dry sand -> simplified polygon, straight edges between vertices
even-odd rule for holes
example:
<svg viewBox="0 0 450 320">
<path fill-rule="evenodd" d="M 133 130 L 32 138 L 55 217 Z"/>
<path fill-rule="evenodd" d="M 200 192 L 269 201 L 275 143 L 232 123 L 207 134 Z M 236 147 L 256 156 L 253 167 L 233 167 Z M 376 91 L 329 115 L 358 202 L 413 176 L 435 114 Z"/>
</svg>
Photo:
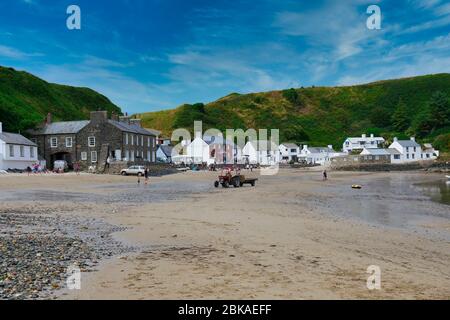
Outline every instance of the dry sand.
<svg viewBox="0 0 450 320">
<path fill-rule="evenodd" d="M 348 197 L 349 201 L 365 201 L 363 194 L 378 191 L 368 182 L 389 177 L 408 176 L 412 178 L 435 179 L 434 175 L 389 173 L 331 173 L 330 181 L 322 182 L 320 173 L 297 170 L 282 170 L 276 177 L 260 177 L 256 187 L 216 189 L 212 186 L 216 173 L 192 172 L 152 179 L 149 186 L 138 186 L 134 177 L 81 175 L 17 177 L 0 177 L 0 206 L 13 204 L 19 207 L 33 200 L 32 194 L 57 194 L 53 197 L 37 202 L 64 206 L 64 196 L 72 194 L 82 195 L 77 198 L 66 198 L 70 202 L 80 202 L 80 211 L 69 213 L 94 217 L 127 230 L 113 234 L 116 240 L 137 248 L 136 252 L 121 255 L 103 261 L 94 273 L 82 273 L 82 289 L 78 291 L 58 291 L 59 299 L 364 299 L 450 299 L 450 220 L 448 205 L 434 203 L 415 194 L 409 197 L 404 194 L 375 197 L 378 204 L 395 201 L 399 214 L 406 215 L 411 206 L 425 212 L 420 218 L 391 225 L 352 217 L 352 210 L 346 210 L 346 204 L 332 197 Z M 366 270 L 369 265 L 379 265 L 382 273 L 382 290 L 369 291 L 366 287 L 367 275 Z M 119 202 L 96 202 L 94 198 L 108 196 L 113 200 L 122 190 L 146 196 Z M 359 191 L 352 191 L 349 186 L 358 181 L 366 182 L 368 186 Z M 162 198 L 152 198 L 152 194 L 164 194 Z"/>
</svg>

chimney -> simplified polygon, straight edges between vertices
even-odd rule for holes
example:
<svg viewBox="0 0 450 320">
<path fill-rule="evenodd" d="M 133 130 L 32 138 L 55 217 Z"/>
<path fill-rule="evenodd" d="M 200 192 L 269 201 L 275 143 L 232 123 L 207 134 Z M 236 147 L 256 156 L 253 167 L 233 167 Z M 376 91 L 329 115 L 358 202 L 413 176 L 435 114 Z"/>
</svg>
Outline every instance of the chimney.
<svg viewBox="0 0 450 320">
<path fill-rule="evenodd" d="M 371 134 L 370 137 L 373 138 L 374 138 L 374 134 Z"/>
<path fill-rule="evenodd" d="M 328 145 L 328 149 L 331 149 L 332 151 L 333 147 L 332 145 Z"/>
<path fill-rule="evenodd" d="M 415 140 L 416 142 L 415 137 L 411 137 L 410 140 L 415 142 Z"/>
<path fill-rule="evenodd" d="M 394 142 L 398 142 L 398 138 L 396 137 L 394 137 Z"/>
<path fill-rule="evenodd" d="M 107 121 L 108 120 L 107 111 L 92 111 L 90 114 L 90 119 L 92 123 L 102 123 Z"/>
<path fill-rule="evenodd" d="M 366 134 L 362 134 L 362 138 L 366 138 L 368 136 Z"/>
<path fill-rule="evenodd" d="M 2 130 L 2 122 L 0 122 L 0 133 L 4 132 Z"/>
<path fill-rule="evenodd" d="M 48 113 L 46 117 L 46 124 L 51 124 L 52 122 L 52 114 L 50 113 Z"/>
<path fill-rule="evenodd" d="M 119 121 L 123 123 L 130 124 L 130 119 L 126 114 L 125 116 L 121 116 L 119 117 Z"/>
<path fill-rule="evenodd" d="M 130 119 L 130 124 L 135 125 L 141 127 L 142 127 L 141 120 L 142 119 Z"/>
<path fill-rule="evenodd" d="M 112 112 L 111 115 L 111 120 L 115 121 L 119 121 L 119 116 L 114 112 Z"/>
</svg>

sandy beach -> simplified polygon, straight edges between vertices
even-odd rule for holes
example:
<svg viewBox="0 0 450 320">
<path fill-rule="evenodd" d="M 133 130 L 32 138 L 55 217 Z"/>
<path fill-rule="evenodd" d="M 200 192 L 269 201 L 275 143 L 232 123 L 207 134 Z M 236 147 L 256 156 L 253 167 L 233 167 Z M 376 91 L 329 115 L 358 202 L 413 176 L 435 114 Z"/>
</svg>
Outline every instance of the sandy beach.
<svg viewBox="0 0 450 320">
<path fill-rule="evenodd" d="M 67 263 L 82 258 L 84 262 L 81 290 L 66 290 L 62 280 L 45 296 L 60 299 L 450 299 L 450 206 L 436 200 L 424 183 L 439 181 L 443 175 L 419 172 L 397 173 L 362 173 L 330 172 L 330 181 L 322 181 L 321 172 L 304 170 L 284 169 L 276 176 L 259 176 L 257 172 L 247 174 L 259 178 L 256 187 L 214 189 L 213 182 L 218 173 L 190 172 L 151 179 L 150 185 L 138 184 L 135 177 L 96 175 L 0 176 L 0 216 L 27 214 L 61 219 L 54 229 L 83 243 L 95 253 L 99 247 L 103 253 L 69 258 Z M 368 291 L 366 270 L 371 264 L 381 267 L 381 290 Z M 1 229 L 17 227 L 9 220 L 0 220 Z M 361 190 L 350 189 L 355 182 L 364 186 Z M 27 232 L 22 228 L 13 232 L 17 234 Z M 95 239 L 102 232 L 104 238 Z M 0 266 L 6 266 L 1 257 Z"/>
</svg>

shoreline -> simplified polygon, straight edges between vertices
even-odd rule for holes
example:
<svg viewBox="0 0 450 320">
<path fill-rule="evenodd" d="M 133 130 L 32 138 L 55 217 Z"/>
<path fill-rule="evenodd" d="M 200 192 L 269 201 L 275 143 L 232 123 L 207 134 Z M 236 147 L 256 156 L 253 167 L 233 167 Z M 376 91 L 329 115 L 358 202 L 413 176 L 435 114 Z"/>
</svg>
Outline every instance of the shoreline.
<svg viewBox="0 0 450 320">
<path fill-rule="evenodd" d="M 408 229 L 392 228 L 335 214 L 334 198 L 342 195 L 336 186 L 348 186 L 343 195 L 354 201 L 362 201 L 358 196 L 348 194 L 353 179 L 383 180 L 388 173 L 348 173 L 332 172 L 329 182 L 321 181 L 320 172 L 283 169 L 278 176 L 261 178 L 256 188 L 247 187 L 240 189 L 213 189 L 212 184 L 216 172 L 192 172 L 151 179 L 149 189 L 134 187 L 134 178 L 115 176 L 68 176 L 64 179 L 48 176 L 39 187 L 33 186 L 31 179 L 15 179 L 19 182 L 13 187 L 0 181 L 0 191 L 25 188 L 57 192 L 67 191 L 87 193 L 92 197 L 139 191 L 143 193 L 160 192 L 168 196 L 174 185 L 184 192 L 183 196 L 159 200 L 143 195 L 108 204 L 83 202 L 84 198 L 54 202 L 54 206 L 63 208 L 69 203 L 79 207 L 76 213 L 65 214 L 94 218 L 106 224 L 121 228 L 111 234 L 111 239 L 125 247 L 134 247 L 135 251 L 112 256 L 91 268 L 99 271 L 82 273 L 82 291 L 57 290 L 51 297 L 58 299 L 205 299 L 209 298 L 286 299 L 383 299 L 430 299 L 450 297 L 449 240 L 433 236 L 434 230 L 450 235 L 450 217 L 439 219 L 426 219 L 423 233 Z M 370 292 L 365 287 L 367 265 L 381 265 L 384 280 L 381 292 Z M 422 199 L 424 203 L 441 208 L 445 205 Z M 396 194 L 393 200 L 408 203 L 408 199 Z M 411 173 L 434 179 L 435 174 Z M 375 199 L 378 204 L 383 199 Z M 23 202 L 17 202 L 19 208 Z"/>
</svg>

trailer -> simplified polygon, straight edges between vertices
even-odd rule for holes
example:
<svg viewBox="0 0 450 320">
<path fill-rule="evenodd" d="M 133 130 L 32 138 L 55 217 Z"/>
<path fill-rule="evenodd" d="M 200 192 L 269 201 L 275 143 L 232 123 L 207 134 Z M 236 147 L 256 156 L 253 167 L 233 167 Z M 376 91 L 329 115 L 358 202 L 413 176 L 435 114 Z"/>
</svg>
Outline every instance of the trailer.
<svg viewBox="0 0 450 320">
<path fill-rule="evenodd" d="M 217 189 L 220 185 L 225 188 L 230 188 L 228 187 L 233 186 L 235 188 L 243 187 L 246 184 L 250 184 L 253 188 L 258 180 L 257 178 L 247 178 L 243 175 L 240 174 L 240 172 L 234 172 L 230 170 L 225 169 L 214 183 L 214 185 Z"/>
</svg>

